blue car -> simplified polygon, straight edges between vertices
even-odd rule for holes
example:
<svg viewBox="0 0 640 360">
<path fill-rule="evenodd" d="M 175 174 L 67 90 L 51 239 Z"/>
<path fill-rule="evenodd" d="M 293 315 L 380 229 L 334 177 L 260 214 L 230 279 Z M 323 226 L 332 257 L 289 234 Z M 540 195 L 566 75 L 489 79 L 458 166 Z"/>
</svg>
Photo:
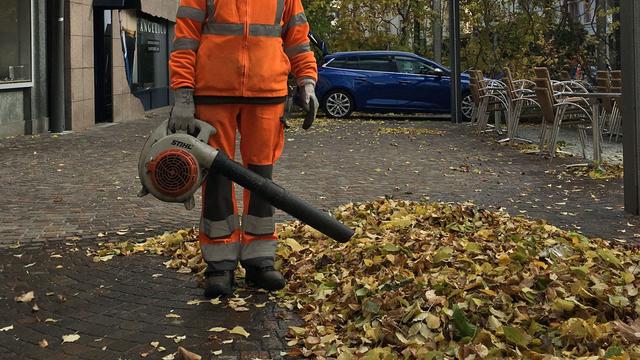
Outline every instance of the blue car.
<svg viewBox="0 0 640 360">
<path fill-rule="evenodd" d="M 384 113 L 394 112 L 425 113 L 450 113 L 450 70 L 437 63 L 408 52 L 386 51 L 358 51 L 336 53 L 326 56 L 323 64 L 319 69 L 319 76 L 316 93 L 323 110 L 329 117 L 340 118 L 348 117 L 353 111 Z M 469 88 L 469 75 L 462 73 L 463 115 L 469 119 L 472 111 L 472 99 Z"/>
</svg>

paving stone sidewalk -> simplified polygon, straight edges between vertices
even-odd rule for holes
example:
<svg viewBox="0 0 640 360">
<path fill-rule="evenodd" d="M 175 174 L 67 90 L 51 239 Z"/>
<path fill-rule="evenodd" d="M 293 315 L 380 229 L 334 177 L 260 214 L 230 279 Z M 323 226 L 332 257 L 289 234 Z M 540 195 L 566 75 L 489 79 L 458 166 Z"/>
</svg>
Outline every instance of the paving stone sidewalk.
<svg viewBox="0 0 640 360">
<path fill-rule="evenodd" d="M 166 114 L 161 110 L 136 121 L 64 135 L 0 139 L 0 242 L 4 247 L 0 255 L 0 329 L 14 327 L 0 332 L 1 358 L 66 359 L 137 359 L 152 349 L 150 343 L 157 340 L 167 349 L 164 353 L 152 352 L 147 358 L 160 359 L 181 345 L 206 357 L 226 359 L 278 358 L 286 348 L 283 339 L 289 325 L 299 323 L 299 318 L 276 307 L 264 294 L 244 291 L 237 295 L 248 298 L 250 312 L 237 313 L 217 304 L 187 305 L 187 301 L 202 296 L 193 277 L 165 269 L 162 258 L 147 256 L 116 258 L 106 263 L 93 263 L 84 252 L 98 241 L 143 238 L 163 232 L 197 225 L 198 211 L 186 211 L 179 205 L 164 204 L 150 197 L 138 199 L 137 159 L 145 138 Z M 623 214 L 622 180 L 599 181 L 561 174 L 565 165 L 578 161 L 574 158 L 545 160 L 496 143 L 490 135 L 475 136 L 468 126 L 422 119 L 374 118 L 367 117 L 341 121 L 321 119 L 309 133 L 294 127 L 287 132 L 285 153 L 276 170 L 276 182 L 320 208 L 329 209 L 346 202 L 371 200 L 383 196 L 414 200 L 427 197 L 434 201 L 472 201 L 485 208 L 506 208 L 510 213 L 544 219 L 559 226 L 610 239 L 633 242 L 639 235 L 640 220 Z M 217 326 L 231 327 L 244 326 L 252 335 L 246 339 L 226 334 L 211 337 L 207 329 Z M 39 311 L 33 311 L 33 304 L 15 303 L 14 297 L 34 289 Z M 61 345 L 61 336 L 77 332 L 82 337 L 75 343 Z M 166 335 L 188 336 L 178 345 Z M 42 350 L 37 343 L 44 338 L 50 345 Z M 220 358 L 210 353 L 216 350 L 224 350 Z M 173 310 L 180 318 L 166 317 Z M 222 341 L 233 338 L 233 343 L 223 345 Z M 266 308 L 254 307 L 267 301 Z"/>
</svg>

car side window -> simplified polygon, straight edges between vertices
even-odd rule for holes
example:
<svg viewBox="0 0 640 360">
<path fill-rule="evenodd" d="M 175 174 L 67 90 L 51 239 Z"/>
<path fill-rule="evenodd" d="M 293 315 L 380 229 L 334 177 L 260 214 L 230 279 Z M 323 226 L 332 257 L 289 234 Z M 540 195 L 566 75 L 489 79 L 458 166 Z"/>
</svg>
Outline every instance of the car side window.
<svg viewBox="0 0 640 360">
<path fill-rule="evenodd" d="M 359 69 L 362 70 L 374 71 L 389 72 L 397 72 L 396 68 L 392 58 L 389 56 L 362 56 L 359 60 Z"/>
<path fill-rule="evenodd" d="M 337 58 L 327 64 L 328 67 L 335 68 L 344 68 L 344 67 L 346 64 L 346 60 L 344 59 Z"/>
<path fill-rule="evenodd" d="M 396 57 L 395 61 L 398 73 L 413 74 L 427 74 L 430 72 L 434 71 L 434 68 L 428 64 L 420 61 L 416 59 L 408 57 Z"/>
<path fill-rule="evenodd" d="M 358 64 L 357 57 L 346 57 L 341 58 L 336 58 L 331 62 L 326 66 L 333 68 L 348 69 L 358 69 Z"/>
</svg>

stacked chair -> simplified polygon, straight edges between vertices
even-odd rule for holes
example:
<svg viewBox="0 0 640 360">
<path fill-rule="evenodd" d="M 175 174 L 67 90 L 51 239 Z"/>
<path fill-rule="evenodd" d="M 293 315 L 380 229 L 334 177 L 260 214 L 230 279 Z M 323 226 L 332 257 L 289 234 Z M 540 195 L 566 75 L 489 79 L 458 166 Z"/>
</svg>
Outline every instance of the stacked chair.
<svg viewBox="0 0 640 360">
<path fill-rule="evenodd" d="M 580 92 L 587 92 L 583 85 L 573 81 L 563 82 L 552 82 L 548 69 L 541 67 L 535 67 L 535 72 L 536 78 L 534 79 L 535 87 L 535 93 L 543 115 L 543 119 L 542 128 L 539 145 L 541 155 L 548 155 L 551 159 L 555 156 L 559 133 L 562 125 L 571 122 L 576 123 L 578 127 L 579 139 L 581 146 L 583 155 L 586 159 L 586 131 L 591 125 L 591 114 L 589 111 L 589 105 L 585 98 L 579 96 Z"/>
<path fill-rule="evenodd" d="M 602 108 L 599 117 L 600 129 L 604 132 L 608 125 L 610 129 L 613 112 L 613 103 L 611 98 L 607 97 L 599 98 L 602 104 Z M 611 92 L 611 86 L 610 75 L 608 71 L 598 71 L 596 78 L 596 85 L 595 90 L 600 93 L 607 93 Z"/>
<path fill-rule="evenodd" d="M 508 113 L 509 106 L 505 91 L 505 85 L 501 82 L 494 80 L 485 79 L 482 72 L 478 70 L 470 70 L 470 88 L 476 104 L 474 108 L 475 119 L 472 118 L 472 124 L 476 125 L 478 134 L 492 131 L 496 131 L 498 134 L 502 134 L 502 127 L 500 121 L 500 117 L 496 116 L 495 125 L 489 125 L 488 121 L 491 114 L 498 114 L 504 111 Z"/>
<path fill-rule="evenodd" d="M 610 118 L 609 130 L 610 136 L 610 142 L 612 139 L 615 134 L 615 140 L 617 143 L 619 136 L 622 135 L 621 131 L 622 119 L 622 105 L 621 100 L 614 100 L 613 103 Z M 622 93 L 622 74 L 620 70 L 616 71 L 611 71 L 610 90 L 615 93 Z"/>
<path fill-rule="evenodd" d="M 506 88 L 506 95 L 508 107 L 507 116 L 507 138 L 500 141 L 508 141 L 512 142 L 517 141 L 532 142 L 529 140 L 518 137 L 518 131 L 521 115 L 524 108 L 540 108 L 540 104 L 536 100 L 535 83 L 527 79 L 514 80 L 511 72 L 509 68 L 504 68 L 504 76 L 503 81 Z"/>
</svg>

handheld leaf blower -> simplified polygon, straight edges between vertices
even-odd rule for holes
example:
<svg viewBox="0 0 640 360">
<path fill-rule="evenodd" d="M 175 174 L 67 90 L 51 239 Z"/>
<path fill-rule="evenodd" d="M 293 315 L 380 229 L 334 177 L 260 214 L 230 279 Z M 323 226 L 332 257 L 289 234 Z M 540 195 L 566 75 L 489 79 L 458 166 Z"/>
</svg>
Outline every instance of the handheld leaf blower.
<svg viewBox="0 0 640 360">
<path fill-rule="evenodd" d="M 262 198 L 271 204 L 337 241 L 346 242 L 354 235 L 354 231 L 325 213 L 311 206 L 273 182 L 245 168 L 240 164 L 228 158 L 224 153 L 208 145 L 209 137 L 216 132 L 215 127 L 196 119 L 196 132 L 193 136 L 182 132 L 174 133 L 168 130 L 168 120 L 166 120 L 149 136 L 142 150 L 138 168 L 142 189 L 139 196 L 150 194 L 162 201 L 173 203 L 183 203 L 188 210 L 195 208 L 194 194 L 211 171 L 224 176 Z"/>
</svg>

